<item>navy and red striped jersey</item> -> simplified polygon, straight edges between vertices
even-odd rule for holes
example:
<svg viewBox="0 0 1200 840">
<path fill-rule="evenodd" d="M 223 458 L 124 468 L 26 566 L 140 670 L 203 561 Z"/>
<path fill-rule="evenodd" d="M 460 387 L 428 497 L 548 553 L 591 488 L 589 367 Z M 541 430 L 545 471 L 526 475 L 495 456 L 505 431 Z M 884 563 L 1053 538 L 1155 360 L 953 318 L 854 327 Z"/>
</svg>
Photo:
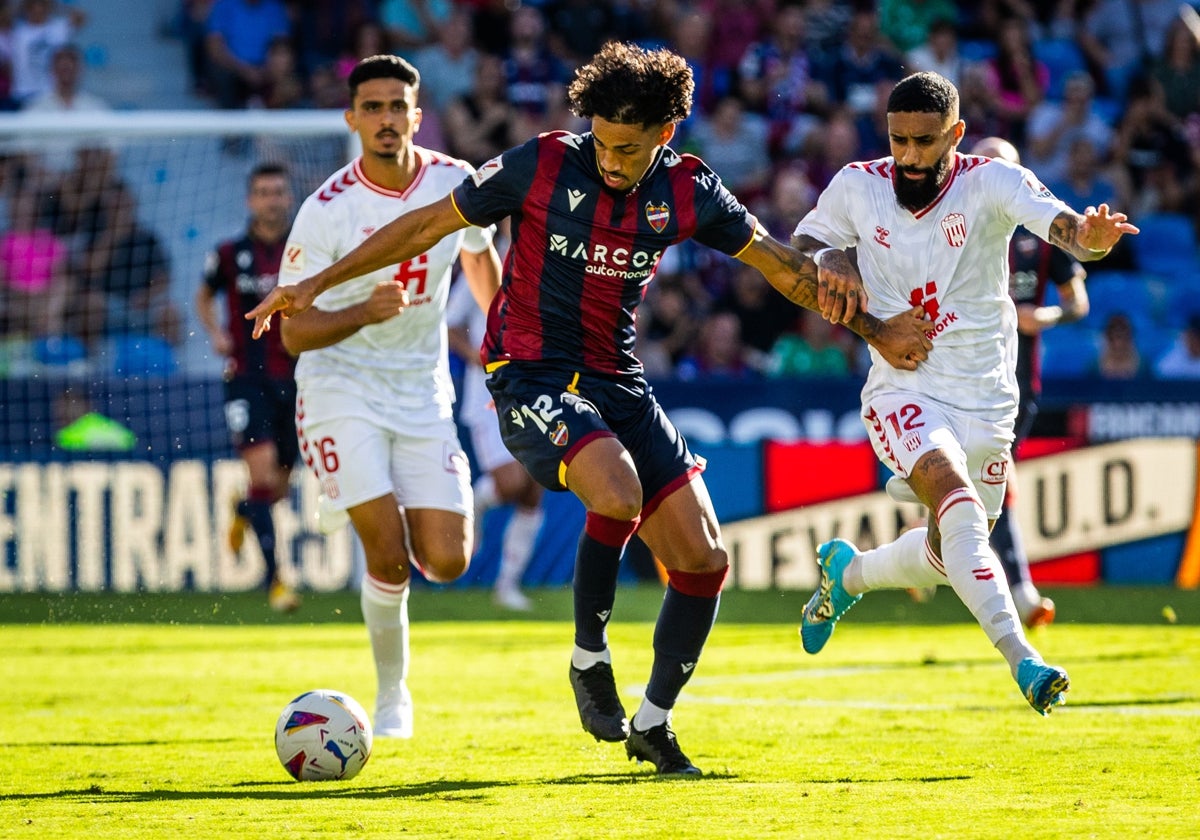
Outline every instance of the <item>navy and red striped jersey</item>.
<svg viewBox="0 0 1200 840">
<path fill-rule="evenodd" d="M 615 375 L 640 375 L 643 367 L 634 354 L 636 312 L 666 246 L 689 239 L 734 256 L 752 243 L 757 222 L 700 159 L 664 148 L 637 187 L 625 193 L 604 186 L 597 166 L 592 136 L 550 131 L 486 163 L 454 190 L 451 197 L 464 220 L 483 227 L 511 215 L 513 239 L 505 259 L 501 289 L 493 301 L 481 355 L 485 364 L 511 360 L 554 362 L 576 370 Z"/>
<path fill-rule="evenodd" d="M 256 306 L 277 284 L 286 236 L 271 244 L 257 240 L 247 233 L 240 239 L 223 242 L 206 258 L 203 281 L 212 292 L 225 295 L 227 306 L 227 326 L 233 342 L 229 373 L 236 375 L 262 374 L 270 378 L 293 378 L 295 361 L 282 346 L 281 330 L 273 330 L 264 334 L 261 340 L 254 340 L 251 335 L 254 324 L 243 316 Z"/>
</svg>

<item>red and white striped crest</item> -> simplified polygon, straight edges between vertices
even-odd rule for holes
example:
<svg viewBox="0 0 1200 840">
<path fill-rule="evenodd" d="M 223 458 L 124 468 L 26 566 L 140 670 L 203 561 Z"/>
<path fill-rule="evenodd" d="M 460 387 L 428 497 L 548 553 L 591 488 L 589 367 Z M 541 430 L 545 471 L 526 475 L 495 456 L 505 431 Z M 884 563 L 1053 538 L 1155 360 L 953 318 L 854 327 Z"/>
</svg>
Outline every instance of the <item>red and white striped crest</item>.
<svg viewBox="0 0 1200 840">
<path fill-rule="evenodd" d="M 960 213 L 953 213 L 948 215 L 940 222 L 949 244 L 953 247 L 962 247 L 965 242 L 967 234 L 965 216 Z"/>
</svg>

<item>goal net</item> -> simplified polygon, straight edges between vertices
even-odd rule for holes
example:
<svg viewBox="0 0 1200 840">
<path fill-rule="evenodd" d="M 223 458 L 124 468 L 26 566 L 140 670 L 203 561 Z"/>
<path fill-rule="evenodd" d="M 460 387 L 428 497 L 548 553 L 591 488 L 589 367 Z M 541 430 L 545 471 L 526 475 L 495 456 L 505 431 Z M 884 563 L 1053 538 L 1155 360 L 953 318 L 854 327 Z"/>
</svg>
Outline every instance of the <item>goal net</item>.
<svg viewBox="0 0 1200 840">
<path fill-rule="evenodd" d="M 138 112 L 54 115 L 23 113 L 0 116 L 0 394 L 4 407 L 0 430 L 0 591 L 197 589 L 218 591 L 254 588 L 261 582 L 262 559 L 252 538 L 237 557 L 224 545 L 233 499 L 246 484 L 245 470 L 230 446 L 223 413 L 222 360 L 212 353 L 192 306 L 207 254 L 218 242 L 236 237 L 246 228 L 246 177 L 258 163 L 282 163 L 288 170 L 297 204 L 357 151 L 340 111 Z M 74 314 L 82 298 L 82 276 L 95 277 L 97 243 L 118 213 L 112 195 L 128 196 L 140 235 L 121 267 L 131 277 L 166 271 L 166 307 L 177 319 L 173 330 L 97 331 Z M 329 590 L 356 583 L 349 530 L 325 539 L 312 525 L 318 487 L 302 464 L 294 473 L 294 493 L 276 509 L 281 564 L 302 587 Z M 56 443 L 55 435 L 70 420 L 89 410 L 120 425 L 100 429 L 82 451 Z"/>
</svg>

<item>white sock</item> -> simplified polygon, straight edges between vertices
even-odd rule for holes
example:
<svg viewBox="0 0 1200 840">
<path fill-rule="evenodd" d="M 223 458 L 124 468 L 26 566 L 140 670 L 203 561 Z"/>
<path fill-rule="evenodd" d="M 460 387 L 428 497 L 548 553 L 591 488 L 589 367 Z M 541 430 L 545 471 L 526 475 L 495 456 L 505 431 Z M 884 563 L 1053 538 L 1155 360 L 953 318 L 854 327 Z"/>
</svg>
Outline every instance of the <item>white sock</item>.
<svg viewBox="0 0 1200 840">
<path fill-rule="evenodd" d="M 1000 638 L 994 645 L 1004 657 L 1009 665 L 1012 676 L 1016 678 L 1019 664 L 1024 658 L 1031 657 L 1041 661 L 1041 656 L 1029 644 L 1023 633 L 1013 633 Z"/>
<path fill-rule="evenodd" d="M 631 723 L 632 727 L 644 733 L 652 728 L 668 721 L 670 717 L 671 711 L 660 707 L 643 698 L 642 702 Z"/>
<path fill-rule="evenodd" d="M 607 647 L 602 651 L 596 652 L 587 650 L 575 645 L 572 656 L 572 665 L 579 670 L 585 670 L 590 667 L 601 662 L 612 664 L 611 653 Z"/>
<path fill-rule="evenodd" d="M 927 543 L 928 528 L 922 527 L 909 530 L 890 543 L 873 550 L 865 551 L 848 566 L 843 582 L 848 593 L 852 595 L 878 589 L 901 589 L 943 585 L 948 582 L 940 560 L 930 549 Z"/>
<path fill-rule="evenodd" d="M 490 474 L 485 473 L 478 478 L 471 487 L 474 499 L 474 511 L 477 517 L 481 517 L 483 513 L 495 507 L 499 501 L 495 481 Z"/>
<path fill-rule="evenodd" d="M 503 538 L 500 567 L 495 586 L 498 591 L 518 589 L 523 575 L 531 559 L 535 542 L 544 518 L 544 512 L 540 506 L 533 509 L 517 506 L 508 524 Z"/>
<path fill-rule="evenodd" d="M 409 629 L 408 608 L 409 582 L 390 584 L 365 573 L 363 577 L 360 601 L 363 615 L 370 639 L 377 674 L 379 695 L 397 692 L 407 676 L 409 655 Z"/>
<path fill-rule="evenodd" d="M 979 499 L 968 488 L 959 488 L 944 498 L 936 514 L 941 536 L 942 557 L 951 586 L 976 619 L 993 645 L 1013 633 L 1023 642 L 1024 636 L 1001 564 L 989 544 L 986 514 Z"/>
</svg>

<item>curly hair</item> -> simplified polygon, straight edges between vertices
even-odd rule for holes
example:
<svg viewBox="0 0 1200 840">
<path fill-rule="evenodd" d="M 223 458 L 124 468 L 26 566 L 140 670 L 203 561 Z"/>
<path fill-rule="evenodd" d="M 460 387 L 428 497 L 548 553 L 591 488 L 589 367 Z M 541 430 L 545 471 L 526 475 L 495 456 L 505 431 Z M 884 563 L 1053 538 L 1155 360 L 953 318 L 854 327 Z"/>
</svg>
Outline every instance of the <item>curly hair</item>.
<svg viewBox="0 0 1200 840">
<path fill-rule="evenodd" d="M 905 77 L 896 84 L 890 94 L 887 105 L 887 113 L 932 113 L 947 117 L 957 118 L 959 113 L 959 94 L 954 84 L 944 77 L 934 72 L 919 72 Z"/>
<path fill-rule="evenodd" d="M 579 68 L 567 91 L 572 112 L 585 119 L 597 117 L 611 122 L 646 127 L 685 120 L 690 113 L 695 85 L 690 67 L 682 57 L 666 49 L 647 50 L 633 44 L 611 41 L 604 45 L 589 63 Z"/>
</svg>

